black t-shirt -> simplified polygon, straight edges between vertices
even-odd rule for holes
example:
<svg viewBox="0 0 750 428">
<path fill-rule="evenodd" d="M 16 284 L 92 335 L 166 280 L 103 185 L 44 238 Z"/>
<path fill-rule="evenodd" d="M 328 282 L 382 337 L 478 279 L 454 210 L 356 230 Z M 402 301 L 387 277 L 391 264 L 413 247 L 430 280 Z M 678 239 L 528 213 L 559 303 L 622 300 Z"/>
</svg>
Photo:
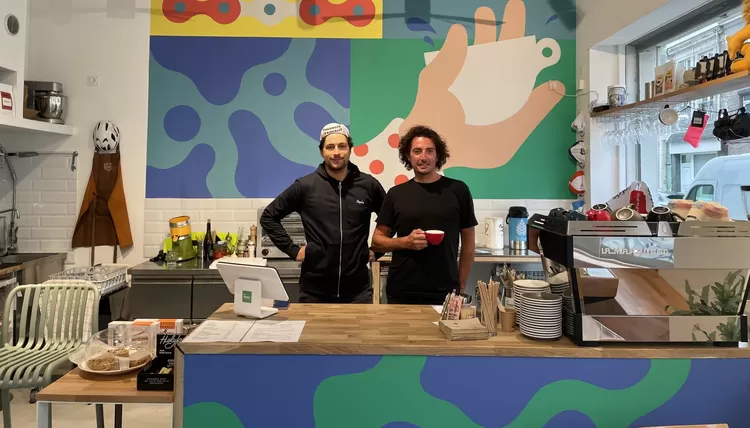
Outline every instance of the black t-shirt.
<svg viewBox="0 0 750 428">
<path fill-rule="evenodd" d="M 377 219 L 377 224 L 387 226 L 400 237 L 408 236 L 414 229 L 429 230 L 441 230 L 446 233 L 440 245 L 430 245 L 421 251 L 403 250 L 394 252 L 387 279 L 387 295 L 396 297 L 436 299 L 442 301 L 447 293 L 459 288 L 458 265 L 457 261 L 460 233 L 462 229 L 473 227 L 478 224 L 475 216 L 472 196 L 468 187 L 464 182 L 446 177 L 441 177 L 438 181 L 425 184 L 412 180 L 392 188 L 388 191 Z"/>
</svg>

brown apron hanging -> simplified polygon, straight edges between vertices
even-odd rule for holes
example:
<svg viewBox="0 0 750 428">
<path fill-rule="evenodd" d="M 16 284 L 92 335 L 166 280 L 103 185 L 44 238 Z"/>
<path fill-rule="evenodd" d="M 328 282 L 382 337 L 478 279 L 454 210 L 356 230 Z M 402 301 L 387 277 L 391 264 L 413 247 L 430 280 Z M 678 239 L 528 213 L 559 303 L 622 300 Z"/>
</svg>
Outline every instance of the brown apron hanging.
<svg viewBox="0 0 750 428">
<path fill-rule="evenodd" d="M 92 172 L 84 196 L 72 240 L 72 248 L 90 247 L 102 245 L 112 246 L 124 249 L 131 247 L 133 243 L 124 191 L 120 161 L 120 152 L 112 154 L 94 153 Z"/>
</svg>

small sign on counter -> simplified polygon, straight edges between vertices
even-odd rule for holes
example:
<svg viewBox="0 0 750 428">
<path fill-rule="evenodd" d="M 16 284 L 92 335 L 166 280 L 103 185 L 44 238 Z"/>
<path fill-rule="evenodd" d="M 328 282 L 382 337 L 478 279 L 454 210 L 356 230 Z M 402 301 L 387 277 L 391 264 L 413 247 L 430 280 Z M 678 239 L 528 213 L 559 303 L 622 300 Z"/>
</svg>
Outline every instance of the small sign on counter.
<svg viewBox="0 0 750 428">
<path fill-rule="evenodd" d="M 174 358 L 176 346 L 186 336 L 183 334 L 158 334 L 156 340 L 156 357 L 151 362 L 147 368 L 138 372 L 137 377 L 136 390 L 163 391 L 167 391 L 174 390 Z"/>
</svg>

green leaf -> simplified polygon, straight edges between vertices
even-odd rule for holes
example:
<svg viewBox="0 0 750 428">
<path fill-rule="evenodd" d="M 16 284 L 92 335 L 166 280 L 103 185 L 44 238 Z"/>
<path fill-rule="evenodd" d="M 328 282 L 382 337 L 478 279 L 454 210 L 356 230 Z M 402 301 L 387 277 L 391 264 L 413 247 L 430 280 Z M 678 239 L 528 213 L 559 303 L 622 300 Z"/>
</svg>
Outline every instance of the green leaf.
<svg viewBox="0 0 750 428">
<path fill-rule="evenodd" d="M 711 288 L 715 295 L 715 296 L 719 296 L 721 293 L 721 286 L 720 284 L 718 285 L 712 285 Z M 717 282 L 716 284 L 718 284 Z"/>
<path fill-rule="evenodd" d="M 698 340 L 695 334 L 696 333 L 691 333 L 692 337 L 692 341 L 695 342 L 699 341 Z"/>
<path fill-rule="evenodd" d="M 715 342 L 716 340 L 716 332 L 713 332 L 709 334 L 708 337 L 710 341 Z"/>
<path fill-rule="evenodd" d="M 719 311 L 715 310 L 712 308 L 708 306 L 702 304 L 698 304 L 697 303 L 696 308 L 700 309 L 704 313 L 708 315 L 720 315 Z"/>
<path fill-rule="evenodd" d="M 692 289 L 689 284 L 689 282 L 686 278 L 685 283 L 685 289 L 686 293 L 688 296 L 692 296 L 694 294 Z"/>
<path fill-rule="evenodd" d="M 709 299 L 710 285 L 705 285 L 707 286 L 703 287 L 701 294 L 701 299 L 702 303 L 707 304 L 708 304 Z"/>
</svg>

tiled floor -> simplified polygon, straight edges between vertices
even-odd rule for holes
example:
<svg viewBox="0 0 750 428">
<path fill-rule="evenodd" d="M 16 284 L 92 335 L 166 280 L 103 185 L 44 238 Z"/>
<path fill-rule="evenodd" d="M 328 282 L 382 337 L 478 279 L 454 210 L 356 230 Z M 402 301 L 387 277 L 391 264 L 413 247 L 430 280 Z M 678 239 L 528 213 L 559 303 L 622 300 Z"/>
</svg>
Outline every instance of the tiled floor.
<svg viewBox="0 0 750 428">
<path fill-rule="evenodd" d="M 138 405 L 132 404 L 123 406 L 123 428 L 166 428 L 171 426 L 171 405 Z M 57 404 L 52 406 L 53 428 L 84 428 L 96 426 L 95 411 L 95 405 L 77 404 Z M 11 404 L 12 428 L 36 428 L 36 405 L 28 402 L 29 394 L 28 390 L 13 390 L 14 397 Z M 113 419 L 114 405 L 105 405 L 105 426 L 110 427 L 114 424 Z M 0 417 L 0 426 L 3 421 Z"/>
</svg>

